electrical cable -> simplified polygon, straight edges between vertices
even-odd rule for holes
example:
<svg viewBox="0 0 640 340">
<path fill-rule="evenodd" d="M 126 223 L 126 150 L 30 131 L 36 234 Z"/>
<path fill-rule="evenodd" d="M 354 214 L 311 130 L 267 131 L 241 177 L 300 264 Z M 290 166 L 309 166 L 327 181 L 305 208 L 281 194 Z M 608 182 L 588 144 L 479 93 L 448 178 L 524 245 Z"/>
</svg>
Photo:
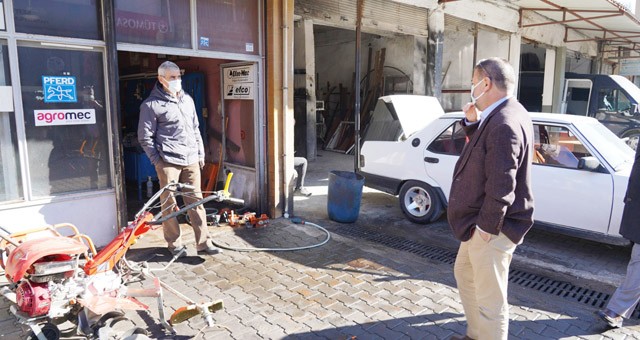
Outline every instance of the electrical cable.
<svg viewBox="0 0 640 340">
<path fill-rule="evenodd" d="M 266 251 L 270 251 L 274 252 L 281 251 L 293 251 L 310 249 L 314 248 L 319 247 L 325 244 L 330 240 L 331 236 L 329 231 L 317 224 L 310 222 L 308 222 L 296 217 L 294 217 L 289 220 L 295 224 L 310 225 L 326 233 L 326 239 L 319 243 L 314 245 L 304 246 L 299 247 L 279 248 L 256 248 L 250 247 L 246 248 L 236 247 L 221 245 L 212 240 L 213 244 L 218 247 L 227 250 L 238 251 L 243 252 Z"/>
</svg>

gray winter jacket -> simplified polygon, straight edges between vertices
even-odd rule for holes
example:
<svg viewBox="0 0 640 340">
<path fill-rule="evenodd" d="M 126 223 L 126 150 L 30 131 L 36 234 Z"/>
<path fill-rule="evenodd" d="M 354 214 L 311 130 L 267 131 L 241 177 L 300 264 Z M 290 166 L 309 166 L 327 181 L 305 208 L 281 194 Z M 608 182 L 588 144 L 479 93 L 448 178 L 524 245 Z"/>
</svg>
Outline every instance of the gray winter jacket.
<svg viewBox="0 0 640 340">
<path fill-rule="evenodd" d="M 199 125 L 194 103 L 192 98 L 183 91 L 178 98 L 172 96 L 163 90 L 160 83 L 156 83 L 148 98 L 141 104 L 138 128 L 138 140 L 154 166 L 161 157 L 167 163 L 184 166 L 193 164 L 204 160 L 204 149 L 202 140 L 199 130 Z"/>
</svg>

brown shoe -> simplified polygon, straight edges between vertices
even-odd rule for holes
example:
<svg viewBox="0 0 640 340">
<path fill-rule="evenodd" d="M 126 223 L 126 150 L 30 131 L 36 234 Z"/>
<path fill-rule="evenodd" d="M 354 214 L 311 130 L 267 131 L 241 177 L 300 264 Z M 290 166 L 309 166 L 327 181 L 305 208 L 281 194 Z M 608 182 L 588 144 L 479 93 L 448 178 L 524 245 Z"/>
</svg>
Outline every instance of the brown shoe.
<svg viewBox="0 0 640 340">
<path fill-rule="evenodd" d="M 451 337 L 450 340 L 474 340 L 474 339 L 467 336 L 466 335 L 461 337 L 459 336 L 455 336 L 455 335 Z"/>
</svg>

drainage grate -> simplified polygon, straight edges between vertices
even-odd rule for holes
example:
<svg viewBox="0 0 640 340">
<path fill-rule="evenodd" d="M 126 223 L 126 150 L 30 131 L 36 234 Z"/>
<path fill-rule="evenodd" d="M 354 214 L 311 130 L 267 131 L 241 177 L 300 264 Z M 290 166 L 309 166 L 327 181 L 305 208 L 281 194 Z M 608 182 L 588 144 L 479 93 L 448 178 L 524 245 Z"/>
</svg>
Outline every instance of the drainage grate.
<svg viewBox="0 0 640 340">
<path fill-rule="evenodd" d="M 537 290 L 552 295 L 591 306 L 595 308 L 603 308 L 611 295 L 594 290 L 577 286 L 567 282 L 556 280 L 546 277 L 516 269 L 511 269 L 509 275 L 509 281 L 513 284 Z M 344 236 L 356 238 L 375 243 L 394 249 L 407 252 L 429 259 L 449 264 L 454 264 L 456 256 L 456 252 L 433 246 L 427 245 L 396 236 L 373 232 L 353 226 L 342 226 L 331 231 Z M 640 306 L 634 310 L 633 317 L 640 318 Z"/>
<path fill-rule="evenodd" d="M 456 256 L 456 253 L 440 248 L 416 242 L 400 237 L 367 231 L 353 226 L 345 227 L 341 227 L 331 231 L 339 234 L 356 238 L 383 245 L 390 248 L 411 253 L 426 258 L 449 264 L 454 264 Z"/>
</svg>

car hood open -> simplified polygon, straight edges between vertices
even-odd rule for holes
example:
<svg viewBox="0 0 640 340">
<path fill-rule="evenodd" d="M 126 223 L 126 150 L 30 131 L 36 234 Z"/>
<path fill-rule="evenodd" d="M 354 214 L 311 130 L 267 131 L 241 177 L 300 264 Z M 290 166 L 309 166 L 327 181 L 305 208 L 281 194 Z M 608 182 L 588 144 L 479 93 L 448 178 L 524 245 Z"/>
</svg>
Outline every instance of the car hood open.
<svg viewBox="0 0 640 340">
<path fill-rule="evenodd" d="M 363 137 L 363 141 L 371 140 L 384 141 L 395 141 L 407 138 L 414 133 L 422 129 L 431 122 L 444 114 L 444 111 L 438 101 L 435 97 L 418 95 L 387 95 L 379 98 Z"/>
</svg>

